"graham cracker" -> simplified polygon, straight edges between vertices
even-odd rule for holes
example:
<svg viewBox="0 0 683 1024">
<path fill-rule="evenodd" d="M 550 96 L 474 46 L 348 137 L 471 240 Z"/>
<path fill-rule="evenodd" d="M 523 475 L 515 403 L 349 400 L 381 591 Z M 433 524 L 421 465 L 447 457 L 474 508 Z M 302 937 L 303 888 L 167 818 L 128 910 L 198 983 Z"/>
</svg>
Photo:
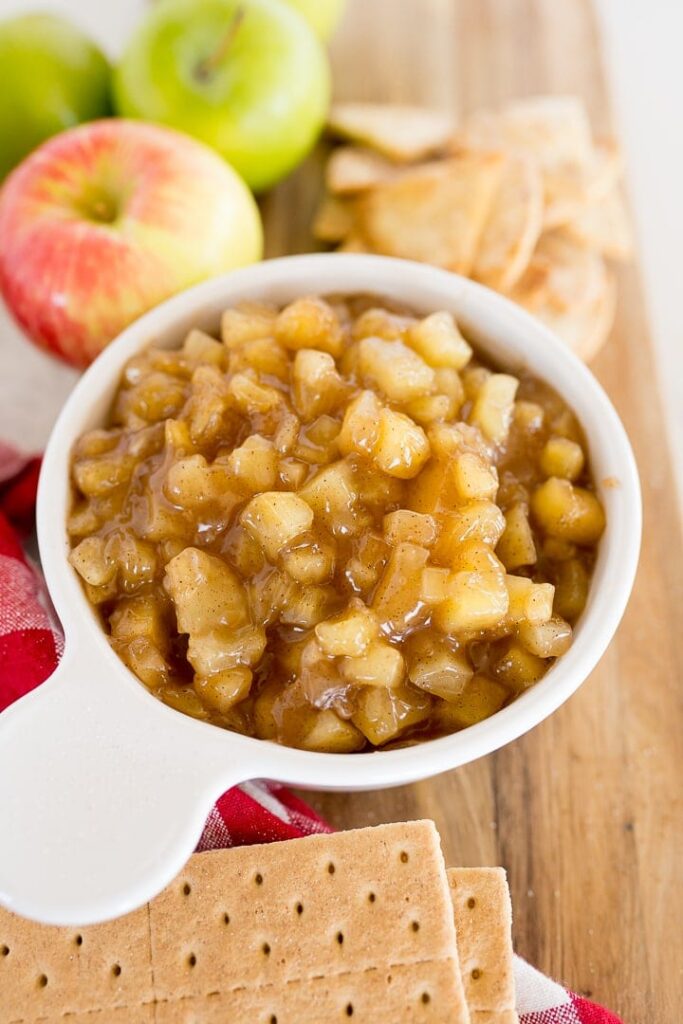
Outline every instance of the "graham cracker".
<svg viewBox="0 0 683 1024">
<path fill-rule="evenodd" d="M 515 1010 L 503 1010 L 501 1011 L 475 1011 L 470 1014 L 471 1018 L 472 1024 L 519 1024 L 519 1018 Z"/>
<path fill-rule="evenodd" d="M 144 907 L 118 920 L 82 928 L 60 928 L 45 926 L 26 920 L 0 908 L 0 1024 L 99 1010 L 113 1010 L 117 1007 L 151 1003 L 153 999 L 148 910 Z"/>
<path fill-rule="evenodd" d="M 438 835 L 432 821 L 381 826 L 266 845 L 208 852 L 193 856 L 175 881 L 145 908 L 110 924 L 74 929 L 41 926 L 0 911 L 0 958 L 0 1024 L 55 1022 L 68 1013 L 74 1021 L 89 1011 L 92 1024 L 209 1024 L 213 1021 L 316 1022 L 339 1021 L 342 1013 L 357 1020 L 377 1020 L 377 1006 L 386 1006 L 391 1022 L 415 1021 L 469 1024 L 458 959 L 452 905 Z"/>
<path fill-rule="evenodd" d="M 453 904 L 460 964 L 466 998 L 473 1024 L 512 1024 L 516 1021 L 511 924 L 512 920 L 510 896 L 505 871 L 501 868 L 455 868 L 447 872 Z"/>
<path fill-rule="evenodd" d="M 315 1024 L 351 1020 L 368 1024 L 375 1024 L 378 1020 L 389 1022 L 409 1021 L 413 1024 L 451 1024 L 462 1019 L 453 1008 L 451 968 L 446 962 L 432 962 L 427 965 L 414 964 L 368 971 L 358 974 L 291 982 L 281 987 L 267 986 L 197 999 L 188 998 L 173 1002 L 157 1004 L 156 1024 L 273 1024 Z"/>
<path fill-rule="evenodd" d="M 286 843 L 209 852 L 191 859 L 179 876 L 150 906 L 150 917 L 156 998 L 193 996 L 226 989 L 226 963 L 244 987 L 281 986 L 292 981 L 357 974 L 383 967 L 440 961 L 457 962 L 454 929 L 438 834 L 432 822 L 413 822 L 311 837 Z M 452 1005 L 466 1013 L 458 978 L 453 980 Z"/>
</svg>

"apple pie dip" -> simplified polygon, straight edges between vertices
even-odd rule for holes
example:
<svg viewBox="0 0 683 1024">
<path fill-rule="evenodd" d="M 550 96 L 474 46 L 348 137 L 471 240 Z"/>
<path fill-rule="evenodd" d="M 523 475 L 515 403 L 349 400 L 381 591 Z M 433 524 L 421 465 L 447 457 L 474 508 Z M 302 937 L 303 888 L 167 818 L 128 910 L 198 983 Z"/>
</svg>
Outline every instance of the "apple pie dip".
<svg viewBox="0 0 683 1024">
<path fill-rule="evenodd" d="M 585 439 L 573 413 L 552 389 L 531 375 L 500 372 L 475 352 L 448 312 L 421 317 L 386 307 L 383 300 L 362 297 L 299 298 L 281 309 L 252 302 L 224 311 L 219 339 L 192 329 L 178 350 L 146 349 L 127 363 L 105 427 L 82 436 L 72 456 L 73 501 L 68 522 L 72 562 L 117 654 L 155 696 L 177 710 L 227 729 L 309 750 L 340 753 L 404 745 L 460 730 L 492 715 L 541 678 L 572 643 L 572 628 L 583 609 L 605 517 L 590 474 Z"/>
</svg>

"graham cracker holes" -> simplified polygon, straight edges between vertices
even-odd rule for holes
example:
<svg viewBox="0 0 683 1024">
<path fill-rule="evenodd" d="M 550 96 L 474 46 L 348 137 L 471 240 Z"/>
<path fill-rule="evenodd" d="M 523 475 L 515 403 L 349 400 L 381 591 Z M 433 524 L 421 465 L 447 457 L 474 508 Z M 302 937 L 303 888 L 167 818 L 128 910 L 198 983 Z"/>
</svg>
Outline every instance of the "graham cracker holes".
<svg viewBox="0 0 683 1024">
<path fill-rule="evenodd" d="M 37 979 L 37 983 L 39 988 L 43 988 L 47 987 L 48 983 L 48 979 L 45 974 L 41 974 Z"/>
<path fill-rule="evenodd" d="M 339 945 L 343 945 L 344 941 L 344 935 L 342 931 L 338 931 L 336 935 L 336 940 Z"/>
<path fill-rule="evenodd" d="M 421 994 L 420 1000 L 425 1006 L 431 1002 L 431 995 L 426 991 Z"/>
<path fill-rule="evenodd" d="M 352 1003 L 348 1003 L 346 1006 L 345 1011 L 347 1017 L 349 1017 L 353 1016 L 354 1012 L 354 1008 Z"/>
<path fill-rule="evenodd" d="M 420 929 L 420 923 L 416 920 L 412 921 L 410 926 L 412 931 L 416 934 Z"/>
<path fill-rule="evenodd" d="M 263 954 L 267 957 L 270 955 L 271 951 L 271 947 L 269 943 L 268 942 L 264 942 L 262 946 L 262 950 Z"/>
<path fill-rule="evenodd" d="M 404 849 L 400 854 L 400 858 L 399 858 L 402 863 L 408 863 L 409 859 L 409 855 Z"/>
<path fill-rule="evenodd" d="M 467 901 L 467 906 L 469 909 L 473 909 L 476 905 L 476 901 L 474 897 L 470 897 Z"/>
<path fill-rule="evenodd" d="M 197 958 L 194 953 L 190 953 L 187 958 L 187 964 L 191 969 L 195 967 L 197 962 Z"/>
<path fill-rule="evenodd" d="M 191 892 L 191 887 L 189 883 L 185 883 L 182 888 L 182 891 L 185 896 L 189 896 Z"/>
<path fill-rule="evenodd" d="M 471 972 L 471 976 L 472 980 L 478 980 L 481 976 L 482 971 L 478 968 L 474 968 Z"/>
<path fill-rule="evenodd" d="M 269 1019 L 269 1024 L 278 1024 L 278 1019 L 276 1015 L 272 1014 Z"/>
<path fill-rule="evenodd" d="M 112 967 L 111 972 L 114 977 L 119 977 L 122 972 L 121 966 L 116 962 Z"/>
<path fill-rule="evenodd" d="M 372 903 L 376 902 L 376 895 L 373 891 L 368 894 L 368 902 Z"/>
<path fill-rule="evenodd" d="M 304 907 L 302 903 L 298 901 L 295 907 L 297 915 L 301 916 L 302 915 L 304 911 Z"/>
<path fill-rule="evenodd" d="M 260 872 L 255 875 L 254 879 L 255 883 L 257 886 L 261 886 L 263 883 L 263 877 L 261 873 Z"/>
<path fill-rule="evenodd" d="M 230 917 L 229 915 L 226 911 L 223 915 L 223 922 L 226 926 L 230 924 Z"/>
<path fill-rule="evenodd" d="M 76 946 L 81 946 L 83 943 L 83 937 L 81 934 L 77 934 L 74 939 L 74 942 Z"/>
<path fill-rule="evenodd" d="M 335 863 L 332 862 L 328 863 L 327 870 L 330 875 L 334 874 L 336 869 L 334 864 Z"/>
<path fill-rule="evenodd" d="M 5 957 L 9 956 L 10 952 L 10 948 L 5 944 L 4 944 L 0 946 L 0 956 Z"/>
</svg>

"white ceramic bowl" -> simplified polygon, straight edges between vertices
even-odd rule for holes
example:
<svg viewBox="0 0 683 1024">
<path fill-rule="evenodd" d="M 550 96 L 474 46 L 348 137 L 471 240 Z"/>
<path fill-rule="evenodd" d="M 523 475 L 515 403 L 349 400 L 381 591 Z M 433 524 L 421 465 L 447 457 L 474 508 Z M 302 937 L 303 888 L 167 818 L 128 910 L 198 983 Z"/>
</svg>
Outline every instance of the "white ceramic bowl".
<svg viewBox="0 0 683 1024">
<path fill-rule="evenodd" d="M 613 636 L 629 597 L 638 558 L 641 527 L 639 482 L 630 445 L 615 410 L 590 372 L 543 326 L 500 296 L 469 281 L 426 266 L 378 257 L 351 254 L 302 256 L 269 261 L 210 281 L 175 297 L 132 324 L 83 376 L 58 419 L 46 453 L 39 489 L 38 528 L 41 557 L 49 590 L 65 631 L 67 649 L 54 677 L 0 716 L 0 903 L 22 914 L 48 923 L 85 924 L 121 915 L 152 897 L 177 874 L 196 844 L 213 801 L 228 787 L 251 778 L 268 777 L 304 787 L 349 790 L 396 786 L 455 768 L 501 747 L 540 722 L 568 698 L 592 671 Z M 69 461 L 73 443 L 83 432 L 103 422 L 126 360 L 149 344 L 173 347 L 192 325 L 215 331 L 222 309 L 240 300 L 254 297 L 282 303 L 302 294 L 363 291 L 406 303 L 419 312 L 449 309 L 487 355 L 512 369 L 526 366 L 556 389 L 577 414 L 588 437 L 592 467 L 608 517 L 587 605 L 571 648 L 536 686 L 487 720 L 462 732 L 404 749 L 351 755 L 305 752 L 228 732 L 177 713 L 155 699 L 114 654 L 67 560 L 66 518 L 69 499 Z"/>
</svg>

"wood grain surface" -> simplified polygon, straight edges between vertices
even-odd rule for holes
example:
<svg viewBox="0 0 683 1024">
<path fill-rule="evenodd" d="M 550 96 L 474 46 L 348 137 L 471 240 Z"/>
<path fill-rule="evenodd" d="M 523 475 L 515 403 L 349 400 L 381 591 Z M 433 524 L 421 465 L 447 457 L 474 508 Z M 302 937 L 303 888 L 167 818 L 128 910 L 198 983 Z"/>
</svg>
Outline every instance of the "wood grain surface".
<svg viewBox="0 0 683 1024">
<path fill-rule="evenodd" d="M 544 971 L 616 1011 L 629 1024 L 674 1024 L 683 1014 L 683 681 L 681 673 L 681 552 L 680 531 L 638 269 L 622 271 L 617 329 L 593 368 L 618 408 L 633 442 L 642 477 L 645 506 L 644 543 L 637 584 L 619 633 L 596 672 L 567 704 L 534 731 L 498 753 L 433 780 L 392 791 L 347 795 L 306 794 L 308 799 L 339 828 L 424 816 L 432 817 L 440 829 L 448 862 L 460 865 L 503 864 L 509 872 L 515 912 L 514 934 L 517 951 Z M 336 98 L 420 102 L 460 113 L 512 97 L 540 92 L 575 93 L 585 98 L 596 131 L 607 132 L 612 128 L 594 16 L 588 0 L 351 0 L 332 49 Z M 311 250 L 310 219 L 321 191 L 322 148 L 265 202 L 269 255 Z"/>
</svg>

